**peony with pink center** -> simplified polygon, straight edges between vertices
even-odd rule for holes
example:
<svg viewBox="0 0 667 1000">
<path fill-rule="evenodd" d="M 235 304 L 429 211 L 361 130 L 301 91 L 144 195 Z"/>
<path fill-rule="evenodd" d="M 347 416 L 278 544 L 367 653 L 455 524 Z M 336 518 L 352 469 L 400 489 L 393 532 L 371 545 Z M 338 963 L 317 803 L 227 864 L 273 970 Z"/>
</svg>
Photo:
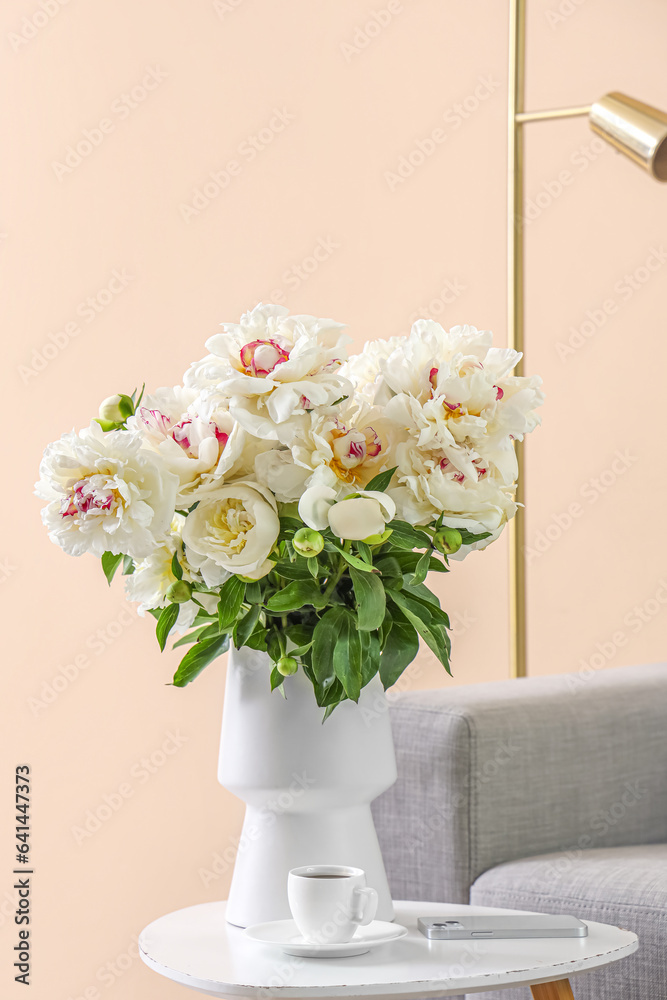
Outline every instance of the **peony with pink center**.
<svg viewBox="0 0 667 1000">
<path fill-rule="evenodd" d="M 144 449 L 141 435 L 123 430 L 104 432 L 95 421 L 78 435 L 72 431 L 47 447 L 40 468 L 40 477 L 35 493 L 47 502 L 41 513 L 52 540 L 70 554 L 78 555 L 89 551 L 99 557 L 107 551 L 140 559 L 149 555 L 168 531 L 174 512 L 178 479 L 166 467 L 159 456 Z"/>
</svg>

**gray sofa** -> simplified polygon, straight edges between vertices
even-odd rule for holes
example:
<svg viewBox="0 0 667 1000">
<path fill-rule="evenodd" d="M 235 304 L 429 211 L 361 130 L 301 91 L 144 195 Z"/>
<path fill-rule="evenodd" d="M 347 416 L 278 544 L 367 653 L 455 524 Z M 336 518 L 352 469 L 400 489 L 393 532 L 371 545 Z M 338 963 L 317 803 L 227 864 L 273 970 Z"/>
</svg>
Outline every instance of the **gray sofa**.
<svg viewBox="0 0 667 1000">
<path fill-rule="evenodd" d="M 477 904 L 573 915 L 632 928 L 640 936 L 640 948 L 636 955 L 574 980 L 576 1000 L 667 1000 L 667 663 L 402 694 L 397 695 L 390 708 L 400 774 L 396 785 L 374 803 L 374 815 L 394 897 Z M 487 994 L 501 1000 L 529 1000 L 529 989 Z"/>
</svg>

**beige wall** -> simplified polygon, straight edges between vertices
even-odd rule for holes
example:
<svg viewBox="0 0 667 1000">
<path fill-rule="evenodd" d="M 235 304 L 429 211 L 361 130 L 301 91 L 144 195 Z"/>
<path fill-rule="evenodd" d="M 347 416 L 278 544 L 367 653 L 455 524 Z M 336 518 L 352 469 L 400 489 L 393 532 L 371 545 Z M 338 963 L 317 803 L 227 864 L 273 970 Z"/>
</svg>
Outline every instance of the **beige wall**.
<svg viewBox="0 0 667 1000">
<path fill-rule="evenodd" d="M 43 444 L 87 419 L 107 393 L 175 382 L 220 322 L 280 293 L 291 309 L 347 320 L 356 341 L 406 331 L 412 313 L 423 307 L 447 325 L 468 321 L 504 337 L 506 4 L 496 0 L 393 0 L 391 21 L 363 49 L 349 50 L 373 10 L 389 9 L 387 0 L 314 3 L 310 0 L 197 2 L 42 0 L 55 13 L 45 24 L 38 0 L 12 0 L 0 10 L 3 85 L 2 242 L 5 270 L 5 532 L 0 553 L 9 729 L 3 724 L 2 878 L 0 897 L 3 979 L 9 976 L 12 833 L 8 802 L 13 766 L 24 759 L 34 768 L 34 1000 L 176 998 L 184 991 L 161 981 L 135 958 L 133 934 L 158 914 L 190 903 L 225 897 L 228 870 L 206 886 L 201 874 L 240 829 L 240 805 L 217 785 L 214 768 L 225 664 L 217 663 L 186 691 L 167 687 L 176 653 L 159 654 L 151 625 L 130 616 L 118 585 L 109 590 L 94 559 L 69 560 L 47 540 L 31 490 Z M 534 674 L 662 659 L 665 645 L 664 406 L 667 191 L 599 145 L 581 120 L 532 126 L 528 138 L 528 368 L 543 373 L 548 394 L 543 427 L 529 443 L 528 536 L 531 555 L 530 666 Z M 660 0 L 562 0 L 533 0 L 529 13 L 529 101 L 535 107 L 585 102 L 614 87 L 667 107 L 664 66 L 667 8 Z M 424 655 L 411 671 L 410 684 L 423 687 L 507 676 L 506 546 L 504 541 L 457 568 L 440 590 L 456 624 L 453 683 Z M 188 222 L 183 217 L 196 189 L 232 159 L 241 165 L 224 190 Z M 438 126 L 447 138 L 400 184 L 386 176 Z M 106 118 L 97 146 L 75 166 L 61 169 L 67 151 Z M 605 321 L 564 358 L 558 349 L 591 314 Z M 76 832 L 108 796 L 119 808 L 89 837 Z M 121 291 L 91 314 L 84 300 L 104 294 L 115 270 L 127 275 Z M 271 141 L 249 162 L 242 142 L 273 121 Z M 312 274 L 298 277 L 317 244 L 330 246 Z M 123 98 L 156 68 L 141 101 Z M 9 996 L 24 994 L 10 981 Z"/>
</svg>

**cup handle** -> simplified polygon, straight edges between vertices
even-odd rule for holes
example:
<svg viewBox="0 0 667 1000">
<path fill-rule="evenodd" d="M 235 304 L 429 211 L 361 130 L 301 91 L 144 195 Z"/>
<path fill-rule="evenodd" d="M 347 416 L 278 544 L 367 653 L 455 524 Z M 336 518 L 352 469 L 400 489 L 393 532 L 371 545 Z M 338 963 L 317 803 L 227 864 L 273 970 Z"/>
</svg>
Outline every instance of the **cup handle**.
<svg viewBox="0 0 667 1000">
<path fill-rule="evenodd" d="M 351 919 L 356 923 L 362 926 L 369 924 L 374 918 L 376 914 L 378 903 L 378 895 L 375 889 L 368 887 L 357 887 L 354 891 L 353 901 L 354 909 Z"/>
</svg>

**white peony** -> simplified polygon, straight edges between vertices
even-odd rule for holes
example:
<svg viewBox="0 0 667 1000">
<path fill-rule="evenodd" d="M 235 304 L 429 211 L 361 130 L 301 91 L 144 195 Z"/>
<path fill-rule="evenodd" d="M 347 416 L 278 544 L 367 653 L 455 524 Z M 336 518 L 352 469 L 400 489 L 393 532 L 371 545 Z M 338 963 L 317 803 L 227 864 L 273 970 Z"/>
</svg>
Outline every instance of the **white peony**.
<svg viewBox="0 0 667 1000">
<path fill-rule="evenodd" d="M 295 435 L 290 449 L 268 452 L 258 456 L 255 462 L 256 475 L 276 496 L 280 502 L 291 502 L 299 499 L 305 488 L 316 484 L 329 486 L 338 490 L 342 496 L 350 492 L 350 488 L 365 487 L 374 476 L 394 464 L 392 451 L 395 434 L 393 429 L 380 410 L 353 398 L 330 412 L 313 411 Z"/>
<path fill-rule="evenodd" d="M 323 485 L 315 485 L 306 490 L 299 503 L 299 514 L 306 525 L 317 530 L 331 529 L 336 536 L 344 539 L 361 540 L 384 532 L 386 523 L 392 520 L 396 513 L 396 507 L 392 498 L 380 491 L 359 491 L 352 495 L 339 499 L 337 490 Z"/>
<path fill-rule="evenodd" d="M 391 393 L 382 379 L 383 365 L 387 358 L 404 343 L 405 337 L 395 336 L 385 340 L 380 339 L 367 342 L 359 354 L 350 356 L 347 362 L 342 366 L 341 373 L 353 383 L 356 393 L 372 404 L 381 405 L 387 401 Z"/>
<path fill-rule="evenodd" d="M 398 438 L 395 448 L 398 484 L 388 490 L 396 501 L 400 517 L 414 524 L 427 525 L 443 514 L 443 523 L 455 527 L 464 527 L 476 533 L 498 532 L 517 509 L 513 498 L 517 470 L 513 441 L 520 440 L 540 422 L 535 409 L 543 400 L 539 378 L 522 378 L 510 375 L 521 356 L 515 351 L 492 348 L 492 333 L 469 327 L 456 327 L 448 332 L 435 322 L 418 320 L 408 337 L 375 350 L 386 402 L 384 409 L 387 419 L 394 424 Z"/>
<path fill-rule="evenodd" d="M 285 448 L 264 451 L 255 458 L 255 473 L 257 480 L 274 494 L 277 501 L 287 503 L 298 501 L 306 488 L 306 484 L 312 475 L 312 471 L 309 467 L 300 465 L 295 462 L 292 451 Z"/>
<path fill-rule="evenodd" d="M 147 446 L 159 452 L 167 468 L 179 477 L 178 506 L 189 506 L 197 499 L 199 494 L 213 488 L 227 477 L 247 473 L 252 470 L 253 444 L 243 430 L 222 405 L 211 413 L 210 407 L 204 406 L 196 390 L 176 386 L 163 388 L 145 397 L 136 414 L 127 420 L 128 428 L 141 432 Z"/>
<path fill-rule="evenodd" d="M 476 480 L 451 471 L 436 458 L 426 456 L 407 443 L 399 449 L 399 485 L 389 489 L 388 493 L 395 501 L 400 518 L 414 525 L 428 525 L 443 514 L 443 524 L 456 528 L 464 528 L 476 534 L 501 528 L 516 512 L 517 506 L 513 498 L 513 488 L 487 474 Z"/>
<path fill-rule="evenodd" d="M 42 512 L 42 518 L 52 540 L 72 556 L 90 552 L 99 557 L 106 551 L 139 559 L 148 556 L 163 539 L 174 514 L 178 479 L 164 465 L 160 456 L 143 449 L 141 436 L 121 429 L 105 433 L 95 421 L 80 433 L 69 432 L 46 448 L 40 467 L 40 480 L 36 485 L 36 495 L 49 502 Z"/>
<path fill-rule="evenodd" d="M 540 378 L 515 377 L 510 374 L 522 356 L 513 350 L 492 348 L 492 333 L 469 327 L 456 327 L 448 332 L 435 322 L 420 320 L 413 327 L 409 337 L 382 361 L 382 379 L 393 394 L 385 406 L 386 415 L 396 426 L 408 432 L 418 447 L 446 459 L 453 472 L 473 480 L 479 477 L 479 464 L 491 470 L 508 486 L 515 482 L 517 471 L 513 440 L 520 440 L 540 422 L 535 410 L 543 400 Z"/>
<path fill-rule="evenodd" d="M 187 515 L 183 531 L 187 559 L 193 565 L 197 565 L 197 556 L 206 559 L 229 573 L 259 578 L 269 572 L 273 564 L 269 557 L 277 538 L 280 528 L 276 502 L 271 493 L 258 483 L 247 481 L 240 481 L 219 487 L 216 491 L 202 498 L 196 508 Z"/>
<path fill-rule="evenodd" d="M 177 552 L 183 575 L 183 580 L 189 583 L 195 584 L 201 581 L 201 575 L 190 566 L 182 551 L 181 534 L 185 518 L 182 514 L 175 514 L 170 532 L 148 557 L 137 562 L 133 573 L 125 577 L 125 588 L 128 601 L 139 602 L 138 613 L 143 616 L 146 611 L 165 608 L 170 602 L 166 594 L 170 587 L 177 582 L 172 570 L 173 555 Z M 179 604 L 179 613 L 174 628 L 178 633 L 186 632 L 191 626 L 200 608 L 193 600 Z M 211 613 L 216 611 L 218 596 L 197 592 L 197 600 Z"/>
<path fill-rule="evenodd" d="M 206 345 L 211 354 L 190 367 L 184 378 L 186 386 L 200 390 L 206 400 L 229 399 L 229 412 L 250 433 L 260 438 L 289 442 L 295 427 L 311 408 L 330 405 L 351 392 L 351 385 L 340 375 L 340 368 L 345 358 L 343 325 L 330 320 L 303 315 L 290 316 L 286 307 L 260 304 L 242 317 L 240 324 L 223 324 L 224 333 L 211 337 Z"/>
</svg>

